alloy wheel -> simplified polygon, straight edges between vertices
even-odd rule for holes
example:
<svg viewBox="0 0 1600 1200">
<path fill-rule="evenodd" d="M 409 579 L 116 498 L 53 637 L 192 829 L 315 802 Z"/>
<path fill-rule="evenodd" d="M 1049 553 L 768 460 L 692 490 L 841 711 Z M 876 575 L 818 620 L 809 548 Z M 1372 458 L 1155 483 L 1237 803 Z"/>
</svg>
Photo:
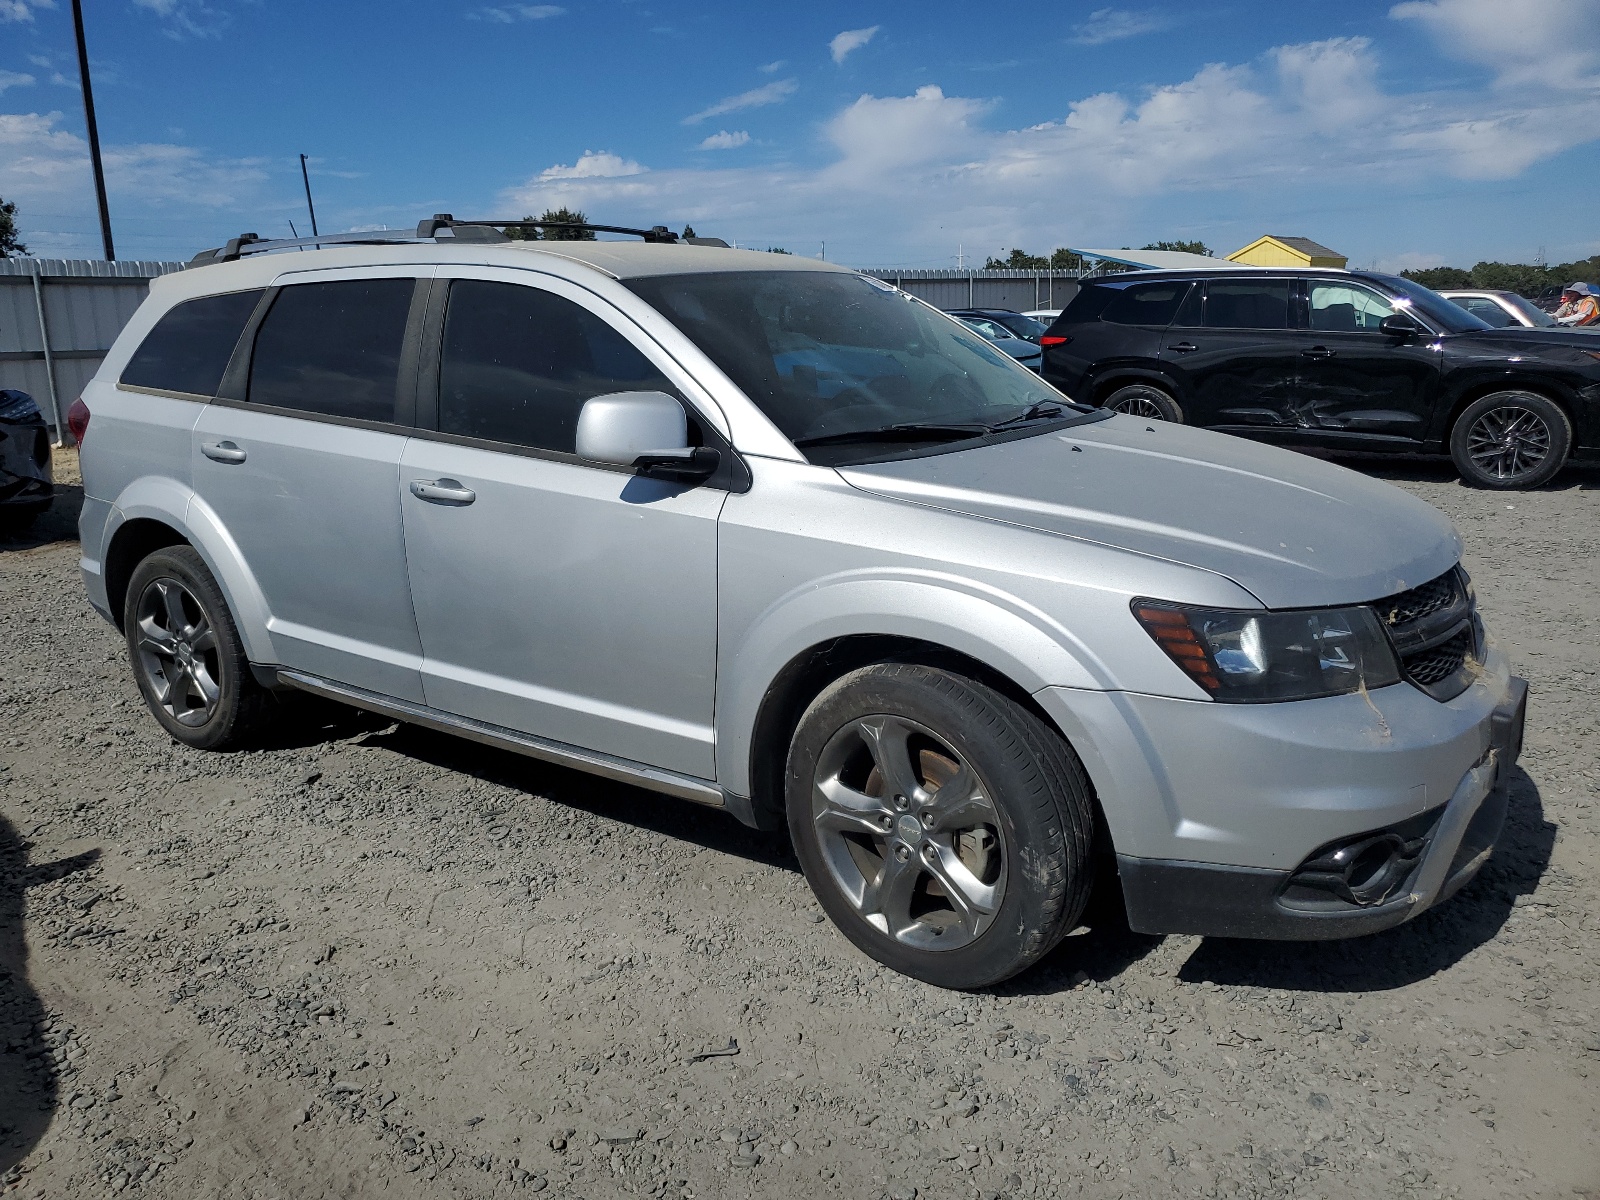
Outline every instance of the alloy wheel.
<svg viewBox="0 0 1600 1200">
<path fill-rule="evenodd" d="M 812 788 L 812 817 L 823 857 L 835 883 L 862 918 L 879 931 L 913 948 L 950 951 L 972 943 L 992 925 L 1003 901 L 1008 874 L 1004 839 L 998 813 L 983 781 L 961 755 L 928 728 L 900 716 L 874 715 L 852 721 L 832 735 L 819 757 Z"/>
<path fill-rule="evenodd" d="M 218 638 L 197 598 L 184 584 L 168 576 L 152 580 L 141 593 L 136 610 L 138 666 L 156 703 L 181 725 L 195 727 L 205 724 L 215 713 L 221 697 Z"/>
<path fill-rule="evenodd" d="M 1467 453 L 1472 462 L 1487 475 L 1503 482 L 1533 475 L 1550 455 L 1552 436 L 1550 428 L 1538 412 L 1520 405 L 1504 405 L 1486 410 L 1472 423 L 1467 436 Z"/>
<path fill-rule="evenodd" d="M 1135 394 L 1123 398 L 1107 406 L 1112 411 L 1146 419 L 1165 420 L 1166 416 L 1158 404 L 1150 396 Z"/>
</svg>

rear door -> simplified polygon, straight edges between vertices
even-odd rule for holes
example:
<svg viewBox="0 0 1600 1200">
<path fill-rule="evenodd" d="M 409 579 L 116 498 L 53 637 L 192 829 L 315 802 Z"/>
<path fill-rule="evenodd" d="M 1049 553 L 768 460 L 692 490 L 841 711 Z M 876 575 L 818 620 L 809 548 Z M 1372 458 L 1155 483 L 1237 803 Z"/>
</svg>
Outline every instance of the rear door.
<svg viewBox="0 0 1600 1200">
<path fill-rule="evenodd" d="M 1382 332 L 1379 323 L 1399 310 L 1387 297 L 1353 278 L 1307 280 L 1308 323 L 1307 344 L 1303 352 L 1300 387 L 1306 410 L 1318 430 L 1342 432 L 1353 440 L 1420 441 L 1425 434 L 1438 391 L 1442 353 L 1436 339 L 1425 331 L 1405 340 Z"/>
<path fill-rule="evenodd" d="M 1189 423 L 1209 427 L 1288 431 L 1303 423 L 1296 392 L 1302 334 L 1292 326 L 1291 282 L 1288 278 L 1210 278 L 1182 307 L 1164 336 L 1160 358 L 1184 390 L 1179 399 Z"/>
<path fill-rule="evenodd" d="M 252 325 L 216 400 L 205 408 L 193 432 L 192 464 L 197 499 L 232 540 L 265 599 L 271 643 L 279 664 L 397 698 L 421 702 L 421 645 L 411 607 L 396 483 L 414 389 L 416 339 L 407 332 L 420 322 L 425 281 L 414 268 L 310 273 L 284 278 Z"/>
<path fill-rule="evenodd" d="M 716 671 L 717 523 L 727 492 L 651 478 L 583 461 L 573 453 L 577 416 L 585 399 L 612 392 L 660 390 L 684 396 L 693 382 L 621 315 L 578 286 L 531 272 L 441 268 L 428 345 L 439 347 L 437 363 L 425 362 L 415 439 L 407 447 L 394 493 L 402 509 L 412 595 L 424 653 L 423 683 L 428 705 L 480 721 L 704 779 L 714 777 L 713 705 Z"/>
</svg>

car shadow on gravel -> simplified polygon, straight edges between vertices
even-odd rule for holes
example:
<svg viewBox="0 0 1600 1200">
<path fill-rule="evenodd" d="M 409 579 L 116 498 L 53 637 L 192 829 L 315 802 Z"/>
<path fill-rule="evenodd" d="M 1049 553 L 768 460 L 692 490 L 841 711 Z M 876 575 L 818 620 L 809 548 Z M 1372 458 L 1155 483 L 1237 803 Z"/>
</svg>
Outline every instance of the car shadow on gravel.
<svg viewBox="0 0 1600 1200">
<path fill-rule="evenodd" d="M 0 816 L 0 1191 L 14 1181 L 8 1174 L 28 1155 L 46 1132 L 59 1101 L 57 1070 L 44 1034 L 45 1008 L 29 980 L 25 922 L 27 889 L 88 868 L 99 859 L 98 849 L 50 863 L 29 865 L 28 856 L 31 845 L 7 818 Z"/>
<path fill-rule="evenodd" d="M 1357 454 L 1323 451 L 1312 455 L 1386 481 L 1450 484 L 1459 482 L 1459 475 L 1449 458 L 1415 455 Z M 1514 496 L 1524 491 L 1546 492 L 1574 489 L 1586 491 L 1600 490 L 1600 463 L 1568 463 L 1550 482 L 1533 489 L 1511 489 L 1501 494 Z"/>
<path fill-rule="evenodd" d="M 728 814 L 686 801 L 415 726 L 384 723 L 386 727 L 363 738 L 362 745 L 378 747 L 595 816 L 625 823 L 711 850 L 773 867 L 797 872 L 799 867 L 783 835 L 753 831 Z"/>
<path fill-rule="evenodd" d="M 54 498 L 51 508 L 34 519 L 31 524 L 21 529 L 8 528 L 0 521 L 0 552 L 34 549 L 43 546 L 64 541 L 72 541 L 78 539 L 78 522 L 84 495 L 82 487 L 75 484 L 56 484 L 54 490 Z"/>
<path fill-rule="evenodd" d="M 1308 991 L 1345 992 L 1382 991 L 1407 986 L 1451 968 L 1467 954 L 1495 938 L 1521 896 L 1532 895 L 1549 864 L 1557 827 L 1545 818 L 1539 788 L 1521 768 L 1514 768 L 1511 774 L 1507 821 L 1494 855 L 1476 879 L 1446 903 L 1395 929 L 1355 939 L 1329 942 L 1272 942 L 1206 938 L 1179 970 L 1184 981 Z"/>
</svg>

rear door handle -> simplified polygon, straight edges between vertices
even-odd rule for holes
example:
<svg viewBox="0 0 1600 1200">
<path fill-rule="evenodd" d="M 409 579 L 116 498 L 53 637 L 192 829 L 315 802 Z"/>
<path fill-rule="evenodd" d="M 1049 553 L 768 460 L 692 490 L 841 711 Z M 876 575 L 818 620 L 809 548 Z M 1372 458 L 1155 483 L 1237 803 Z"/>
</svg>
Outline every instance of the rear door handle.
<svg viewBox="0 0 1600 1200">
<path fill-rule="evenodd" d="M 1334 357 L 1336 352 L 1320 345 L 1302 351 L 1302 356 L 1317 359 L 1322 359 Z"/>
<path fill-rule="evenodd" d="M 208 458 L 219 463 L 236 464 L 246 462 L 247 452 L 231 441 L 210 441 L 202 443 L 202 453 Z"/>
<path fill-rule="evenodd" d="M 436 480 L 413 480 L 408 487 L 413 495 L 427 502 L 452 506 L 464 506 L 472 504 L 476 498 L 476 493 L 456 480 L 447 478 Z"/>
<path fill-rule="evenodd" d="M 1195 352 L 1198 348 L 1195 344 L 1186 341 L 1168 346 L 1170 350 L 1181 353 Z"/>
</svg>

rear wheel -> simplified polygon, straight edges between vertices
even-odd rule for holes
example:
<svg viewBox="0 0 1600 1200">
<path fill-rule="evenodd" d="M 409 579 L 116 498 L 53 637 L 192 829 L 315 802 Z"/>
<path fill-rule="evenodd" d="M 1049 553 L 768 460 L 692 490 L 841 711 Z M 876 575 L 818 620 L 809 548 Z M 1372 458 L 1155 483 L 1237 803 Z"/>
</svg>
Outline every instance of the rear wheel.
<svg viewBox="0 0 1600 1200">
<path fill-rule="evenodd" d="M 992 985 L 1026 968 L 1055 945 L 1081 914 L 1091 884 L 1092 800 L 1082 768 L 1068 746 L 1033 713 L 993 690 L 947 671 L 918 665 L 886 663 L 855 670 L 829 686 L 807 709 L 792 741 L 786 783 L 788 822 L 796 851 L 817 899 L 846 936 L 866 953 L 897 971 L 940 986 L 964 989 Z"/>
<path fill-rule="evenodd" d="M 1177 401 L 1163 389 L 1151 384 L 1139 383 L 1122 387 L 1109 394 L 1100 406 L 1106 409 L 1146 419 L 1183 423 L 1184 415 Z"/>
<path fill-rule="evenodd" d="M 1462 411 L 1451 432 L 1450 453 L 1464 482 L 1488 489 L 1521 489 L 1537 487 L 1553 478 L 1565 463 L 1573 440 L 1570 418 L 1558 405 L 1535 392 L 1508 390 L 1479 398 Z"/>
<path fill-rule="evenodd" d="M 260 732 L 267 722 L 272 699 L 252 675 L 235 625 L 215 579 L 195 549 L 183 545 L 164 548 L 145 558 L 135 569 L 129 583 L 124 608 L 124 629 L 135 678 L 152 714 L 173 738 L 198 749 L 223 750 L 241 745 Z"/>
</svg>

